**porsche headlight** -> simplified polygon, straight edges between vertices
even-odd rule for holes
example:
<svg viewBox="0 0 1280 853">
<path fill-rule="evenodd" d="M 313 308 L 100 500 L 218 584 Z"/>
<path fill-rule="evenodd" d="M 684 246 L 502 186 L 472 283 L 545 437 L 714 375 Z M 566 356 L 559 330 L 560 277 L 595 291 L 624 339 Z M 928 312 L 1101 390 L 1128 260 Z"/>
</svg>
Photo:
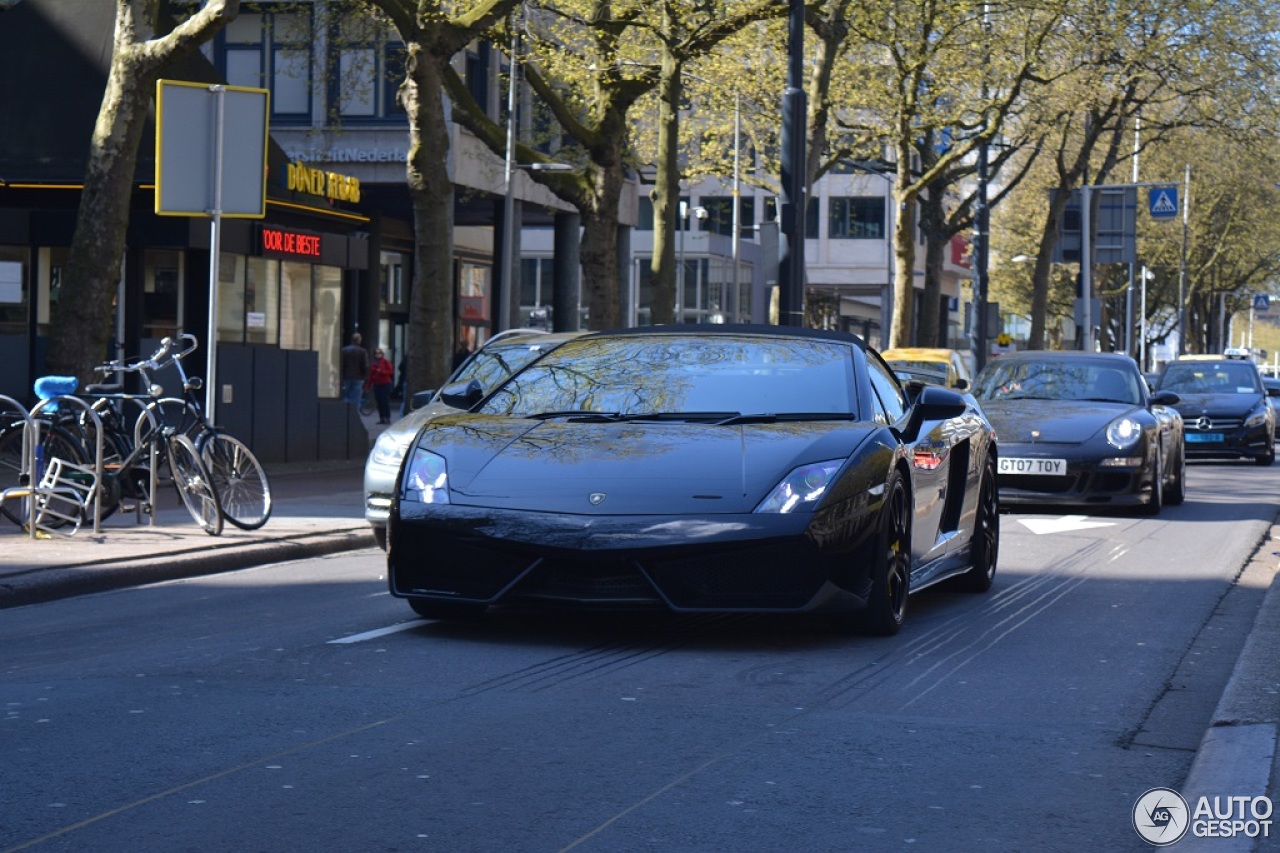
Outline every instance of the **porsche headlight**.
<svg viewBox="0 0 1280 853">
<path fill-rule="evenodd" d="M 414 433 L 410 431 L 401 431 L 393 432 L 388 430 L 380 434 L 376 440 L 369 456 L 368 463 L 373 466 L 387 468 L 393 471 L 398 471 L 409 445 L 414 437 Z"/>
<path fill-rule="evenodd" d="M 1120 450 L 1136 443 L 1142 434 L 1142 426 L 1132 418 L 1125 416 L 1112 421 L 1106 428 L 1106 436 L 1109 443 Z"/>
<path fill-rule="evenodd" d="M 823 495 L 845 460 L 831 460 L 797 467 L 786 476 L 756 508 L 754 512 L 765 513 L 789 513 L 800 508 L 812 508 Z"/>
<path fill-rule="evenodd" d="M 406 500 L 424 503 L 445 504 L 449 503 L 447 464 L 444 458 L 439 455 L 419 447 L 414 452 L 407 465 L 402 483 L 402 497 Z"/>
<path fill-rule="evenodd" d="M 1266 411 L 1265 404 L 1258 407 L 1252 411 L 1244 422 L 1244 426 L 1247 428 L 1257 427 L 1265 423 L 1266 419 Z"/>
</svg>

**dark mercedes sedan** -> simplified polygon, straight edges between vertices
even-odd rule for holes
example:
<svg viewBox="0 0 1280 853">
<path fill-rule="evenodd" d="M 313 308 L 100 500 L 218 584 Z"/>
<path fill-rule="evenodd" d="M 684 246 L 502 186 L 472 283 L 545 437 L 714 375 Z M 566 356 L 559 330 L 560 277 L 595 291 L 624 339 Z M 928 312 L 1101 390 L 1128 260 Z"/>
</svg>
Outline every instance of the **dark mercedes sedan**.
<svg viewBox="0 0 1280 853">
<path fill-rule="evenodd" d="M 1134 360 L 1122 354 L 1032 351 L 1004 355 L 988 364 L 975 380 L 974 395 L 1000 438 L 999 482 L 1002 504 L 1137 505 L 1154 515 L 1165 504 L 1181 504 L 1185 494 L 1185 460 L 1182 419 L 1172 407 L 1179 398 L 1168 392 L 1151 393 Z"/>
<path fill-rule="evenodd" d="M 1176 394 L 1180 401 L 1176 404 L 1185 424 L 1188 456 L 1192 458 L 1242 458 L 1254 460 L 1258 465 L 1269 466 L 1275 461 L 1275 409 L 1268 402 L 1268 396 L 1280 396 L 1280 390 L 1274 391 L 1265 388 L 1257 367 L 1250 361 L 1225 357 L 1219 360 L 1195 357 L 1177 359 L 1165 365 L 1157 381 L 1156 390 Z"/>
<path fill-rule="evenodd" d="M 429 618 L 471 616 L 494 606 L 663 609 L 678 612 L 830 613 L 844 626 L 881 634 L 895 633 L 903 622 L 909 593 L 951 578 L 973 592 L 990 588 L 997 564 L 999 515 L 994 435 L 979 410 L 950 388 L 901 384 L 883 360 L 853 335 L 776 327 L 718 325 L 653 327 L 585 334 L 552 350 L 491 391 L 472 384 L 445 386 L 444 399 L 470 412 L 438 417 L 425 424 L 407 449 L 388 523 L 389 590 Z"/>
</svg>

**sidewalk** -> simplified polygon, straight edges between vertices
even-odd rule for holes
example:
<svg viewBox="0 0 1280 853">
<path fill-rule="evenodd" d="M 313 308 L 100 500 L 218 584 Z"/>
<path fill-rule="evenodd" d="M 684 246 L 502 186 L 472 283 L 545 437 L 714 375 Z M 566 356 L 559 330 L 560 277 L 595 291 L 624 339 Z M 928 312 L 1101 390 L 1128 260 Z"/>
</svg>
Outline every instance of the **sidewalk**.
<svg viewBox="0 0 1280 853">
<path fill-rule="evenodd" d="M 363 514 L 363 460 L 265 465 L 272 489 L 273 511 L 269 521 L 260 529 L 247 532 L 227 523 L 221 536 L 210 536 L 194 523 L 171 487 L 161 487 L 154 525 L 145 515 L 139 523 L 134 512 L 118 512 L 101 523 L 101 533 L 95 535 L 91 521 L 73 535 L 34 539 L 4 517 L 0 519 L 0 609 L 151 582 L 216 573 L 282 561 L 377 546 Z M 382 428 L 375 417 L 364 418 L 372 442 Z"/>
</svg>

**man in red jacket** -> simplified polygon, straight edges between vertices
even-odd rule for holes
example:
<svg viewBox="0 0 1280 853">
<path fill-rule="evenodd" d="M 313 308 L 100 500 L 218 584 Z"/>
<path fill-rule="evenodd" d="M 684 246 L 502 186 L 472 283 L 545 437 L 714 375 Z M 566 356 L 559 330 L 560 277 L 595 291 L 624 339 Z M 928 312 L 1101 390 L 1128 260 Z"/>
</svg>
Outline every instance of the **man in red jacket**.
<svg viewBox="0 0 1280 853">
<path fill-rule="evenodd" d="M 379 413 L 379 424 L 390 424 L 390 402 L 391 390 L 394 380 L 394 366 L 390 360 L 386 358 L 382 347 L 375 350 L 370 368 L 367 386 L 372 388 Z"/>
</svg>

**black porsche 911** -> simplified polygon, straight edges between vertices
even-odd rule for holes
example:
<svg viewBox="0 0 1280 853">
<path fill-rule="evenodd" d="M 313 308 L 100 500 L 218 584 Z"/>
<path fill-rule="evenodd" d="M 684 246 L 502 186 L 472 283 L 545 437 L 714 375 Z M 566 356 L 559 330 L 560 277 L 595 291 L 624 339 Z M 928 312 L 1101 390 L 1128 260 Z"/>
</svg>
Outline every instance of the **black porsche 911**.
<svg viewBox="0 0 1280 853">
<path fill-rule="evenodd" d="M 1003 355 L 989 363 L 975 380 L 974 395 L 1000 437 L 999 484 L 1002 504 L 1136 505 L 1155 515 L 1164 504 L 1178 505 L 1185 499 L 1185 453 L 1183 422 L 1174 407 L 1179 396 L 1166 392 L 1149 393 L 1147 383 L 1132 358 L 1114 353 L 1028 351 Z"/>
<path fill-rule="evenodd" d="M 950 578 L 971 591 L 988 590 L 996 569 L 999 533 L 994 433 L 979 410 L 950 389 L 916 384 L 905 390 L 881 358 L 850 334 L 776 327 L 719 325 L 656 327 L 586 334 L 541 357 L 483 398 L 478 385 L 448 385 L 443 392 L 469 413 L 439 417 L 425 425 L 408 448 L 388 523 L 389 590 L 428 618 L 470 617 L 498 604 L 665 609 L 678 612 L 805 612 L 837 614 L 840 625 L 880 634 L 896 633 L 903 621 L 909 593 Z"/>
</svg>

